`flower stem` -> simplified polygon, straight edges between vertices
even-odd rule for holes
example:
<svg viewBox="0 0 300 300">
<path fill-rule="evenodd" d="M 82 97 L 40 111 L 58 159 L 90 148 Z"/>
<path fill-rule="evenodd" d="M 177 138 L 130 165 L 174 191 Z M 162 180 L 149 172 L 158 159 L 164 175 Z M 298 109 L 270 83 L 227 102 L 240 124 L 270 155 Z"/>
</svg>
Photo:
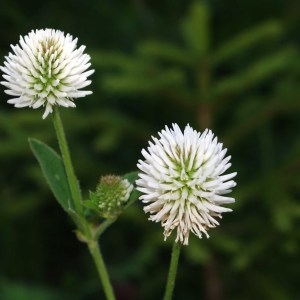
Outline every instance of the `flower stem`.
<svg viewBox="0 0 300 300">
<path fill-rule="evenodd" d="M 53 120 L 56 133 L 62 157 L 64 164 L 67 177 L 73 201 L 74 206 L 77 213 L 81 215 L 82 211 L 81 200 L 81 194 L 78 182 L 76 177 L 74 171 L 66 139 L 62 122 L 60 116 L 58 107 L 54 107 Z"/>
<path fill-rule="evenodd" d="M 95 231 L 94 233 L 95 239 L 98 239 L 103 232 L 113 223 L 115 222 L 117 218 L 112 218 L 110 219 L 106 219 L 106 220 L 102 222 L 102 224 L 98 226 L 98 227 Z"/>
<path fill-rule="evenodd" d="M 173 292 L 174 288 L 176 275 L 177 271 L 179 256 L 180 254 L 181 244 L 174 241 L 172 252 L 170 265 L 167 283 L 164 298 L 164 300 L 168 300 L 172 299 Z"/>
<path fill-rule="evenodd" d="M 109 278 L 103 259 L 98 242 L 94 240 L 88 243 L 88 247 L 90 252 L 92 256 L 102 283 L 106 297 L 107 300 L 115 300 L 114 292 L 113 291 Z"/>
<path fill-rule="evenodd" d="M 115 220 L 113 220 L 104 224 L 97 236 L 94 236 L 84 218 L 80 218 L 83 216 L 82 212 L 81 197 L 81 193 L 79 185 L 74 171 L 68 146 L 58 108 L 56 106 L 54 109 L 53 120 L 56 133 L 62 157 L 64 164 L 67 177 L 75 210 L 79 217 L 80 222 L 81 226 L 82 234 L 90 240 L 87 242 L 89 250 L 93 258 L 95 264 L 102 283 L 107 300 L 115 300 L 113 291 L 103 259 L 97 239 L 101 233 L 103 231 Z"/>
</svg>

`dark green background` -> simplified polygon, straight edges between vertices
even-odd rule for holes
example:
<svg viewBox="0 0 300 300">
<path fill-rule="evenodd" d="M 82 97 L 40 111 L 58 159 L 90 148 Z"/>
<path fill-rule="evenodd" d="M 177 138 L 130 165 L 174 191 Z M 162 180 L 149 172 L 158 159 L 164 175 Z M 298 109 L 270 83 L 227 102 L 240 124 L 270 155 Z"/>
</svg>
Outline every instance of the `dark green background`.
<svg viewBox="0 0 300 300">
<path fill-rule="evenodd" d="M 61 109 L 75 167 L 84 195 L 93 190 L 100 176 L 109 173 L 122 174 L 134 170 L 142 148 L 147 146 L 147 141 L 165 126 L 177 122 L 182 128 L 188 123 L 197 130 L 212 129 L 232 156 L 232 171 L 237 171 L 237 185 L 232 194 L 236 199 L 232 213 L 223 215 L 221 226 L 210 231 L 210 239 L 190 238 L 190 244 L 182 250 L 174 299 L 273 299 L 299 299 L 300 241 L 300 83 L 299 35 L 300 15 L 300 1 L 269 0 L 211 1 L 95 1 L 33 1 L 2 0 L 0 11 L 0 47 L 1 65 L 10 50 L 10 44 L 17 44 L 20 35 L 24 35 L 33 29 L 56 28 L 79 38 L 79 43 L 87 46 L 86 52 L 91 54 L 94 71 L 92 87 L 93 95 L 76 101 L 77 109 Z M 104 299 L 92 261 L 84 245 L 77 241 L 73 231 L 73 226 L 51 195 L 35 159 L 29 149 L 28 137 L 38 138 L 58 150 L 51 117 L 41 120 L 42 110 L 16 109 L 6 103 L 9 98 L 1 87 L 0 99 L 0 298 L 5 300 L 84 299 Z M 140 203 L 135 203 L 102 237 L 103 253 L 119 299 L 162 299 L 172 241 L 163 242 L 162 229 L 159 225 L 148 221 Z"/>
</svg>

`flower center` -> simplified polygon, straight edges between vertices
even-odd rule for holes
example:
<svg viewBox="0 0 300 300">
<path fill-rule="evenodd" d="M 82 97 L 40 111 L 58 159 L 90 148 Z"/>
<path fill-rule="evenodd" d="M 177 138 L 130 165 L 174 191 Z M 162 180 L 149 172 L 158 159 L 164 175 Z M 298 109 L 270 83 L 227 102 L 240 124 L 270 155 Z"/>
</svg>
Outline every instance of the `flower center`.
<svg viewBox="0 0 300 300">
<path fill-rule="evenodd" d="M 38 65 L 35 70 L 32 70 L 32 75 L 36 80 L 34 85 L 34 89 L 39 93 L 35 95 L 35 99 L 45 98 L 51 95 L 56 99 L 55 89 L 56 91 L 60 83 L 60 79 L 56 78 L 59 73 L 56 69 L 59 62 L 58 60 L 61 50 L 59 46 L 52 37 L 40 42 L 38 49 L 37 56 Z"/>
</svg>

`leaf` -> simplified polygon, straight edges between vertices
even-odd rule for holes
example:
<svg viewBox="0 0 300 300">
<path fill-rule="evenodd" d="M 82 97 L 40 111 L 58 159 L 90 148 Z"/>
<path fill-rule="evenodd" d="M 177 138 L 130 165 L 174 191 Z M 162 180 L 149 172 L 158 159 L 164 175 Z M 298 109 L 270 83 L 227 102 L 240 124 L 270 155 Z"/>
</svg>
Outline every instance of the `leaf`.
<svg viewBox="0 0 300 300">
<path fill-rule="evenodd" d="M 102 88 L 111 93 L 118 94 L 143 94 L 147 93 L 152 94 L 158 91 L 171 88 L 172 90 L 182 88 L 185 84 L 185 76 L 183 72 L 179 69 L 175 68 L 170 68 L 166 69 L 156 69 L 150 70 L 146 69 L 142 72 L 131 72 L 118 74 L 114 74 L 108 75 L 103 78 L 102 84 Z"/>
<path fill-rule="evenodd" d="M 190 66 L 193 62 L 193 59 L 192 59 L 187 51 L 175 45 L 165 42 L 158 41 L 152 40 L 148 40 L 138 45 L 137 50 L 138 53 L 144 56 L 154 59 L 160 59 L 169 62 L 173 63 L 177 63 Z"/>
<path fill-rule="evenodd" d="M 48 146 L 39 140 L 30 138 L 29 142 L 31 149 L 38 161 L 48 184 L 55 197 L 64 210 L 67 211 L 70 209 L 71 197 L 64 167 L 61 157 L 52 149 Z"/>
<path fill-rule="evenodd" d="M 213 56 L 213 63 L 219 63 L 235 56 L 239 53 L 243 51 L 247 50 L 255 45 L 260 43 L 266 39 L 277 38 L 281 36 L 283 32 L 283 27 L 281 23 L 276 21 L 269 21 L 245 32 L 240 34 L 234 38 L 228 41 L 222 45 L 220 47 Z"/>
<path fill-rule="evenodd" d="M 278 72 L 291 67 L 294 58 L 297 54 L 293 47 L 287 47 L 273 54 L 263 58 L 253 64 L 244 71 L 238 73 L 230 77 L 226 77 L 226 78 L 216 83 L 212 92 L 213 97 L 217 100 L 220 95 L 237 93 L 247 88 L 250 88 L 263 83 L 264 81 L 268 80 Z"/>
<path fill-rule="evenodd" d="M 182 25 L 182 31 L 188 47 L 189 47 L 192 52 L 197 58 L 205 56 L 209 50 L 210 39 L 209 26 L 209 11 L 207 5 L 203 3 L 198 2 L 194 2 L 191 6 L 188 13 L 187 17 L 184 21 Z"/>
<path fill-rule="evenodd" d="M 94 201 L 88 199 L 88 200 L 83 201 L 83 205 L 87 208 L 95 211 L 98 211 L 99 207 L 97 205 Z"/>
</svg>

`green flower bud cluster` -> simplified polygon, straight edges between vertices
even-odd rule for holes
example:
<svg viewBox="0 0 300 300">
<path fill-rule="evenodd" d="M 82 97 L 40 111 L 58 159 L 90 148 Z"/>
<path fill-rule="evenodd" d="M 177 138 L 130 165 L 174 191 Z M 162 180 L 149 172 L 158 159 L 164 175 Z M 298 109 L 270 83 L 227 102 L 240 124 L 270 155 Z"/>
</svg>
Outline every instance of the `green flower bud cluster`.
<svg viewBox="0 0 300 300">
<path fill-rule="evenodd" d="M 101 177 L 100 181 L 97 187 L 93 198 L 97 200 L 98 211 L 101 216 L 105 218 L 113 218 L 119 215 L 123 210 L 125 205 L 128 200 L 131 193 L 133 189 L 133 185 L 129 183 L 128 179 L 123 179 L 119 176 L 111 175 L 108 175 Z"/>
</svg>

